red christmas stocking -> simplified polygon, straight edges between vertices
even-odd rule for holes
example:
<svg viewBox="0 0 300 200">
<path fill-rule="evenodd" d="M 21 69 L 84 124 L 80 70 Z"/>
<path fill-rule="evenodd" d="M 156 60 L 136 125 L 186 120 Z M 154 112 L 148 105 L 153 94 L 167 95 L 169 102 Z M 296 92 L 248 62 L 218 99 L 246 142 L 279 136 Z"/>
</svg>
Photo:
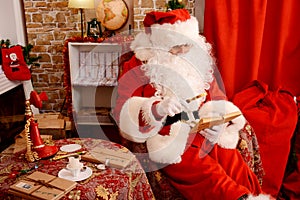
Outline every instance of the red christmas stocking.
<svg viewBox="0 0 300 200">
<path fill-rule="evenodd" d="M 31 74 L 29 69 L 24 59 L 22 51 L 22 47 L 18 45 L 19 46 L 14 46 L 10 48 L 2 48 L 2 68 L 7 78 L 12 81 L 18 80 L 21 81 L 26 80 L 30 80 L 31 78 Z"/>
</svg>

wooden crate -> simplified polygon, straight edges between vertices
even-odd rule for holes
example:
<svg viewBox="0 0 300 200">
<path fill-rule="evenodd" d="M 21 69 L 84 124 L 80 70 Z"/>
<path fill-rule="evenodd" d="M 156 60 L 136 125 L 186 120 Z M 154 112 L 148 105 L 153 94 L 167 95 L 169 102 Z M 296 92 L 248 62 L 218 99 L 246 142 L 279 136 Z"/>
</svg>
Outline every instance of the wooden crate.
<svg viewBox="0 0 300 200">
<path fill-rule="evenodd" d="M 66 131 L 71 130 L 72 124 L 69 118 L 67 117 L 65 117 L 59 113 L 43 113 L 45 114 L 40 114 L 34 115 L 35 121 L 36 119 L 38 123 L 38 127 L 41 135 L 52 135 L 53 137 L 53 139 L 62 139 L 67 137 L 66 132 Z"/>
</svg>

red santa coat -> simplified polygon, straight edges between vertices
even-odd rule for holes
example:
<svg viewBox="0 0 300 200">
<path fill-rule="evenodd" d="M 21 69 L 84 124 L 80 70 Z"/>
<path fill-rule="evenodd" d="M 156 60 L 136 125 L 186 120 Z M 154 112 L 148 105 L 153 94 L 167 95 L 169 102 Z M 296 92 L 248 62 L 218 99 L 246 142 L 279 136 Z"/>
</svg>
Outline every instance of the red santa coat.
<svg viewBox="0 0 300 200">
<path fill-rule="evenodd" d="M 135 142 L 146 142 L 150 157 L 153 161 L 170 164 L 162 169 L 170 180 L 173 185 L 188 199 L 226 199 L 231 200 L 238 199 L 245 194 L 258 195 L 262 192 L 257 177 L 248 167 L 243 160 L 239 152 L 235 149 L 238 138 L 238 132 L 242 127 L 242 121 L 238 121 L 237 126 L 228 127 L 225 131 L 228 135 L 224 135 L 218 142 L 207 156 L 200 158 L 199 154 L 204 137 L 198 133 L 190 133 L 190 127 L 180 122 L 177 122 L 167 126 L 162 126 L 161 121 L 157 121 L 152 114 L 151 105 L 158 100 L 154 96 L 156 90 L 149 84 L 149 80 L 141 69 L 142 62 L 135 57 L 124 64 L 123 73 L 119 80 L 117 103 L 113 113 L 117 122 L 118 122 L 121 133 L 125 138 Z M 214 99 L 223 99 L 226 97 L 217 89 L 216 84 L 212 84 L 210 91 L 213 91 Z M 150 122 L 146 123 L 142 112 L 147 112 L 150 116 Z M 238 109 L 228 102 L 230 110 Z"/>
</svg>

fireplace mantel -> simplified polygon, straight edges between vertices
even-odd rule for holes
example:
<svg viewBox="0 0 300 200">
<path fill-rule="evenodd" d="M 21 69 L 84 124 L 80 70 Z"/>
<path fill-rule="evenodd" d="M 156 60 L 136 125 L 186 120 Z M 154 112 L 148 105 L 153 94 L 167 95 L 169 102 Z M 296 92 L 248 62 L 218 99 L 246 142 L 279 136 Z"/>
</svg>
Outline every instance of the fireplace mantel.
<svg viewBox="0 0 300 200">
<path fill-rule="evenodd" d="M 22 83 L 21 81 L 12 81 L 8 80 L 2 70 L 0 70 L 0 95 L 1 95 L 6 92 L 14 88 Z"/>
<path fill-rule="evenodd" d="M 0 96 L 5 93 L 9 91 L 22 84 L 23 84 L 23 88 L 26 100 L 30 98 L 30 92 L 33 91 L 33 88 L 31 80 L 23 81 L 12 81 L 8 79 L 7 78 L 1 68 L 1 64 L 0 67 Z M 32 110 L 34 114 L 38 114 L 39 113 L 39 109 L 33 106 L 31 106 Z"/>
</svg>

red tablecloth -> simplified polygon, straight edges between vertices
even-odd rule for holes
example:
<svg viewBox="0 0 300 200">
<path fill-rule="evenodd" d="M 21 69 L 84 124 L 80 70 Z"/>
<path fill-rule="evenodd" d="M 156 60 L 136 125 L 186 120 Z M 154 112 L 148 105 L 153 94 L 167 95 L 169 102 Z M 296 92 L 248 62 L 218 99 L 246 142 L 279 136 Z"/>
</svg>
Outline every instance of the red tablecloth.
<svg viewBox="0 0 300 200">
<path fill-rule="evenodd" d="M 83 161 L 86 166 L 90 167 L 93 171 L 92 176 L 85 180 L 76 182 L 78 183 L 75 189 L 68 193 L 63 199 L 78 199 L 82 200 L 105 199 L 155 199 L 145 173 L 140 164 L 135 158 L 125 169 L 119 169 L 108 167 L 104 170 L 100 170 L 96 168 L 95 164 Z M 34 171 L 34 169 L 16 178 L 12 178 L 9 176 L 13 170 L 18 170 L 17 171 L 30 169 L 36 165 L 39 165 L 36 170 L 57 176 L 59 171 L 64 168 L 65 168 L 68 161 L 66 158 L 55 161 L 51 159 L 46 159 L 31 163 L 26 160 L 24 156 L 25 151 L 15 154 L 4 152 L 0 153 L 0 199 L 8 199 L 8 190 L 10 186 Z M 120 151 L 125 152 L 128 150 L 121 145 L 104 140 L 87 138 L 84 139 L 80 138 L 74 138 L 55 141 L 55 145 L 59 147 L 66 144 L 76 143 L 82 145 L 82 150 L 89 150 L 95 147 L 103 147 Z"/>
</svg>

